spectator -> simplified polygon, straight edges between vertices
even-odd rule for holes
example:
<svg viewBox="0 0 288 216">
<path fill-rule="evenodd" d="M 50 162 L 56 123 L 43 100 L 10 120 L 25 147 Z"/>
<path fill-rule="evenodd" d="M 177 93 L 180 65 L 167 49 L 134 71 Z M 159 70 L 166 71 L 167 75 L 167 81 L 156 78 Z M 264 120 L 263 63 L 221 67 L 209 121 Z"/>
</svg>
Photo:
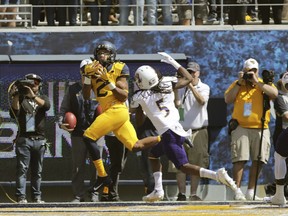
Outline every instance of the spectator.
<svg viewBox="0 0 288 216">
<path fill-rule="evenodd" d="M 78 0 L 59 0 L 58 3 L 59 6 L 58 9 L 57 17 L 59 22 L 59 26 L 66 26 L 67 11 L 67 7 L 64 5 L 68 5 L 68 13 L 69 25 L 72 26 L 76 26 L 77 22 L 77 17 L 78 3 L 79 5 Z"/>
<path fill-rule="evenodd" d="M 10 110 L 10 114 L 11 118 L 17 119 L 18 125 L 18 133 L 15 141 L 16 145 L 16 159 L 17 163 L 16 172 L 16 192 L 17 202 L 22 204 L 27 203 L 26 194 L 26 181 L 29 167 L 31 167 L 31 196 L 32 202 L 40 203 L 44 203 L 41 198 L 41 189 L 40 191 L 42 176 L 42 172 L 44 155 L 46 148 L 45 128 L 46 120 L 46 113 L 50 108 L 50 104 L 48 96 L 42 94 L 41 89 L 43 80 L 38 74 L 27 74 L 22 82 L 16 81 L 12 87 L 10 93 L 12 97 L 12 104 Z"/>
<path fill-rule="evenodd" d="M 213 22 L 212 23 L 216 21 L 217 21 L 218 14 L 217 13 L 217 6 L 214 4 L 218 3 L 217 4 L 219 3 L 215 0 L 210 0 L 208 1 L 209 3 L 209 12 L 207 21 L 209 22 Z"/>
<path fill-rule="evenodd" d="M 249 0 L 227 0 L 227 4 L 229 2 L 232 4 L 239 4 L 236 6 L 230 6 L 229 9 L 229 17 L 228 24 L 233 25 L 242 25 L 246 24 L 246 16 L 247 6 L 245 5 L 249 4 Z"/>
<path fill-rule="evenodd" d="M 172 0 L 159 0 L 161 1 L 153 0 L 146 0 L 145 2 L 147 10 L 147 17 L 148 25 L 157 25 L 158 21 L 163 23 L 163 25 L 171 25 L 173 24 L 172 13 Z M 161 9 L 161 13 L 160 17 L 158 17 L 157 6 L 157 4 L 159 4 Z"/>
<path fill-rule="evenodd" d="M 138 26 L 142 26 L 143 24 L 144 3 L 144 0 L 122 0 L 124 1 L 119 1 L 119 6 L 120 16 L 119 25 L 128 25 L 128 18 L 131 10 L 132 8 L 134 19 L 134 25 Z M 131 7 L 128 5 L 132 5 Z"/>
<path fill-rule="evenodd" d="M 89 8 L 91 15 L 91 25 L 98 25 L 99 19 L 99 12 L 101 15 L 101 25 L 108 25 L 108 24 L 110 13 L 111 8 L 112 0 L 108 0 L 100 1 L 97 0 L 93 1 L 86 1 L 86 3 L 85 4 L 89 6 Z"/>
<path fill-rule="evenodd" d="M 275 150 L 274 155 L 275 163 L 274 167 L 275 181 L 272 185 L 270 185 L 269 189 L 270 193 L 273 187 L 273 192 L 272 197 L 265 197 L 264 201 L 277 205 L 286 205 L 287 187 L 287 165 L 288 167 L 287 159 L 288 155 L 287 150 L 288 126 L 288 71 L 287 73 L 282 74 L 280 79 L 277 83 L 279 91 L 279 94 L 277 98 L 274 102 L 274 106 L 276 113 L 276 123 L 275 130 L 273 136 L 274 146 Z M 268 195 L 266 187 L 265 187 L 267 196 Z"/>
<path fill-rule="evenodd" d="M 208 123 L 208 115 L 207 108 L 209 97 L 210 91 L 210 87 L 206 84 L 202 83 L 199 77 L 200 75 L 200 66 L 195 62 L 189 62 L 187 67 L 187 71 L 192 75 L 192 82 L 185 88 L 178 90 L 179 98 L 178 98 L 176 93 L 176 104 L 178 108 L 180 116 L 180 122 L 186 132 L 187 131 L 192 128 L 192 135 L 191 139 L 193 144 L 193 149 L 188 144 L 184 143 L 184 147 L 187 155 L 188 160 L 190 164 L 194 164 L 201 167 L 208 168 L 209 164 L 208 141 L 208 133 L 207 129 Z M 176 172 L 176 178 L 179 192 L 178 196 L 177 201 L 186 201 L 186 174 L 180 171 Z M 189 200 L 194 201 L 198 201 L 202 199 L 197 196 L 197 189 L 200 181 L 200 177 L 196 175 L 190 175 L 190 193 Z"/>
<path fill-rule="evenodd" d="M 275 99 L 278 93 L 277 88 L 272 84 L 263 82 L 263 80 L 258 77 L 259 71 L 258 63 L 255 59 L 249 58 L 244 63 L 243 71 L 238 72 L 238 80 L 234 81 L 225 92 L 225 101 L 228 105 L 234 103 L 234 107 L 232 115 L 233 123 L 228 125 L 235 125 L 234 129 L 231 133 L 231 152 L 233 167 L 233 176 L 238 188 L 235 194 L 234 200 L 253 200 L 254 196 L 254 191 L 256 179 L 261 171 L 262 165 L 268 162 L 270 150 L 270 134 L 268 126 L 270 119 L 270 110 L 267 110 L 266 105 L 267 104 L 266 97 L 263 93 L 269 97 L 268 99 Z M 249 174 L 249 180 L 246 195 L 243 194 L 240 188 L 245 164 L 251 157 L 252 163 Z M 260 143 L 260 139 L 262 141 L 261 160 L 258 162 Z M 261 135 L 262 128 L 263 126 L 263 138 Z M 259 199 L 256 195 L 255 200 Z M 263 123 L 260 119 L 265 120 Z M 265 112 L 266 115 L 262 117 Z"/>
<path fill-rule="evenodd" d="M 162 178 L 161 165 L 159 157 L 165 154 L 174 164 L 176 168 L 187 174 L 197 175 L 203 177 L 213 179 L 227 185 L 231 188 L 236 190 L 236 186 L 233 180 L 228 175 L 224 168 L 220 169 L 216 172 L 194 165 L 189 164 L 184 148 L 182 146 L 186 137 L 188 136 L 188 133 L 184 130 L 179 122 L 179 115 L 174 103 L 174 96 L 173 89 L 181 88 L 187 85 L 192 81 L 192 77 L 186 69 L 177 62 L 169 55 L 163 52 L 158 52 L 163 58 L 161 61 L 172 65 L 176 69 L 179 74 L 180 78 L 172 77 L 164 77 L 153 68 L 147 65 L 144 65 L 138 68 L 135 73 L 135 81 L 140 90 L 136 92 L 132 97 L 131 104 L 131 108 L 137 108 L 141 106 L 143 110 L 156 128 L 158 133 L 161 134 L 161 141 L 151 149 L 149 157 L 152 167 L 155 184 L 154 191 L 143 198 L 144 201 L 156 201 L 164 199 L 164 192 L 162 182 Z"/>
<path fill-rule="evenodd" d="M 84 98 L 89 98 L 91 89 L 92 88 L 96 97 L 100 104 L 104 112 L 84 131 L 84 139 L 97 171 L 98 177 L 95 187 L 99 190 L 106 186 L 111 185 L 111 180 L 108 176 L 103 164 L 99 150 L 94 144 L 94 141 L 106 134 L 112 131 L 125 147 L 131 151 L 141 151 L 157 143 L 162 139 L 158 136 L 148 137 L 140 140 L 138 139 L 134 128 L 129 119 L 129 112 L 125 103 L 128 98 L 128 85 L 127 78 L 129 75 L 129 67 L 124 63 L 116 60 L 116 50 L 115 45 L 107 41 L 104 41 L 97 45 L 94 51 L 94 56 L 95 60 L 92 63 L 85 66 L 83 73 L 86 76 L 84 81 L 83 92 Z"/>
<path fill-rule="evenodd" d="M 11 14 L 3 15 L 5 14 L 0 14 L 0 21 L 5 19 L 6 17 L 9 20 L 16 20 L 16 18 L 18 7 L 14 6 L 16 7 L 0 7 L 0 13 L 14 13 L 16 14 Z M 1 0 L 1 5 L 17 5 L 19 4 L 19 0 Z M 16 27 L 16 22 L 7 22 L 7 24 L 4 23 L 6 22 L 0 22 L 0 27 Z"/>
<path fill-rule="evenodd" d="M 252 5 L 247 6 L 247 10 L 246 21 L 255 21 L 257 20 L 256 15 L 256 9 L 255 2 L 256 4 L 255 0 L 250 0 L 250 4 Z"/>
<path fill-rule="evenodd" d="M 272 7 L 272 12 L 273 16 L 274 24 L 282 24 L 282 14 L 283 6 L 284 0 L 258 0 L 258 2 L 259 6 L 258 6 L 261 13 L 262 20 L 262 24 L 269 24 L 270 22 L 270 7 L 269 5 L 263 6 L 260 5 L 262 4 L 269 4 L 269 3 L 273 4 Z M 279 5 L 276 4 L 281 4 Z"/>
<path fill-rule="evenodd" d="M 207 9 L 207 0 L 197 0 L 193 1 L 194 5 L 192 6 L 191 3 L 189 6 L 189 1 L 185 0 L 176 0 L 177 6 L 177 11 L 179 19 L 179 23 L 182 25 L 191 25 L 192 16 L 194 15 L 195 19 L 195 25 L 203 25 L 203 21 L 208 18 L 207 17 L 208 12 Z M 194 10 L 193 12 L 192 8 L 194 6 Z M 195 5 L 195 4 L 199 4 L 200 5 Z M 183 5 L 183 6 L 181 5 L 182 3 Z"/>
<path fill-rule="evenodd" d="M 84 100 L 82 93 L 82 87 L 84 78 L 82 75 L 81 81 L 73 84 L 69 86 L 67 91 L 63 98 L 60 109 L 58 123 L 60 128 L 67 131 L 71 133 L 71 137 L 72 147 L 71 151 L 72 153 L 72 187 L 74 199 L 71 201 L 75 203 L 78 202 L 84 202 L 87 191 L 85 184 L 85 180 L 86 162 L 88 151 L 84 143 L 83 138 L 83 134 L 85 130 L 100 113 L 95 111 L 100 110 L 96 107 L 98 106 L 98 102 L 92 99 Z M 91 202 L 95 202 L 98 201 L 98 192 L 94 190 L 93 186 L 96 182 L 96 178 L 97 174 L 95 168 L 92 163 L 90 168 L 91 172 L 90 177 L 90 189 L 89 193 Z M 69 125 L 63 121 L 67 112 L 72 112 L 76 116 L 77 122 L 76 127 L 72 129 L 68 127 Z M 102 152 L 102 147 L 104 142 L 104 138 L 100 138 L 95 145 L 99 146 L 100 151 Z M 87 63 L 92 62 L 90 59 L 86 59 L 81 62 L 80 67 L 80 71 Z"/>
</svg>

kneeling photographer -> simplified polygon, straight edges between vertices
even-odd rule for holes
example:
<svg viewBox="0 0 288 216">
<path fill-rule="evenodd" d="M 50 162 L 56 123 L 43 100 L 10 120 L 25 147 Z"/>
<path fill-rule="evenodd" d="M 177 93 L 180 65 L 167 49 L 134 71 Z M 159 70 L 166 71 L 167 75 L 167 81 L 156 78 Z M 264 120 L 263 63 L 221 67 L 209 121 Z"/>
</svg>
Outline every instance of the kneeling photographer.
<svg viewBox="0 0 288 216">
<path fill-rule="evenodd" d="M 46 113 L 50 108 L 50 104 L 48 96 L 44 95 L 41 95 L 42 78 L 38 75 L 34 74 L 27 74 L 24 79 L 18 80 L 12 83 L 9 88 L 9 93 L 12 100 L 10 110 L 9 110 L 11 118 L 15 119 L 18 125 L 18 129 L 17 136 L 15 140 L 16 146 L 16 158 L 17 162 L 16 171 L 16 195 L 18 203 L 27 203 L 26 194 L 26 181 L 29 168 L 31 163 L 31 198 L 32 202 L 43 203 L 41 199 L 41 192 L 40 188 L 44 154 L 46 149 L 45 129 Z"/>
<path fill-rule="evenodd" d="M 236 125 L 233 131 L 231 129 L 231 154 L 233 166 L 233 178 L 236 182 L 238 188 L 234 197 L 235 200 L 260 200 L 255 194 L 255 188 L 257 185 L 258 176 L 261 171 L 262 165 L 267 163 L 269 159 L 270 147 L 270 132 L 268 126 L 270 119 L 269 100 L 277 98 L 278 93 L 277 88 L 274 86 L 273 81 L 274 77 L 272 71 L 266 71 L 262 73 L 263 79 L 259 78 L 259 67 L 258 63 L 255 59 L 249 58 L 244 63 L 243 70 L 238 73 L 238 79 L 231 84 L 225 92 L 225 103 L 234 105 L 232 116 L 232 119 L 238 124 L 230 124 L 232 125 Z M 240 188 L 245 165 L 249 160 L 253 160 L 249 172 L 249 178 L 247 190 L 245 194 L 243 194 Z"/>
</svg>

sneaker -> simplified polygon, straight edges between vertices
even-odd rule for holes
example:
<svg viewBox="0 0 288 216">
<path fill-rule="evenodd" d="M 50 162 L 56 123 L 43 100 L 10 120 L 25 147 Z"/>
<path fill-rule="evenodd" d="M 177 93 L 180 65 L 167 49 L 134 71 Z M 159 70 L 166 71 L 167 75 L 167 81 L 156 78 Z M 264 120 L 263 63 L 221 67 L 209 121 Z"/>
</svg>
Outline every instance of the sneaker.
<svg viewBox="0 0 288 216">
<path fill-rule="evenodd" d="M 19 204 L 27 204 L 28 203 L 27 199 L 23 198 L 19 198 L 18 201 Z"/>
<path fill-rule="evenodd" d="M 98 194 L 92 193 L 90 196 L 90 201 L 93 202 L 99 202 L 99 199 Z"/>
<path fill-rule="evenodd" d="M 270 183 L 264 186 L 265 192 L 267 196 L 268 197 L 269 197 L 275 194 L 276 192 L 276 186 L 275 182 L 271 183 Z"/>
<path fill-rule="evenodd" d="M 226 170 L 224 169 L 226 168 L 222 168 L 218 169 L 216 173 L 217 177 L 217 181 L 229 187 L 234 191 L 238 190 L 237 189 L 237 187 L 235 183 L 232 178 L 228 175 Z"/>
<path fill-rule="evenodd" d="M 142 201 L 151 202 L 159 201 L 163 200 L 164 196 L 164 191 L 162 190 L 156 191 L 158 190 L 154 190 L 154 191 L 146 196 L 145 195 L 142 199 L 144 200 Z"/>
<path fill-rule="evenodd" d="M 209 22 L 213 22 L 217 21 L 217 14 L 213 13 L 211 13 L 208 17 L 207 21 Z"/>
<path fill-rule="evenodd" d="M 237 191 L 236 193 L 235 191 L 234 200 L 239 201 L 246 201 L 245 195 L 241 192 L 243 191 Z"/>
<path fill-rule="evenodd" d="M 270 197 L 265 197 L 263 198 L 264 202 L 270 203 L 274 205 L 277 205 L 284 206 L 286 203 L 287 202 L 285 197 L 283 196 L 284 197 L 272 196 Z"/>
<path fill-rule="evenodd" d="M 202 199 L 196 195 L 191 195 L 190 197 L 189 195 L 189 200 L 192 201 L 202 201 Z"/>
<path fill-rule="evenodd" d="M 34 203 L 42 204 L 46 202 L 44 201 L 39 198 L 37 199 L 36 200 L 35 198 Z"/>
<path fill-rule="evenodd" d="M 186 201 L 186 195 L 182 193 L 178 193 L 177 201 Z"/>
<path fill-rule="evenodd" d="M 74 203 L 78 203 L 86 201 L 84 199 L 84 198 L 75 197 L 71 202 Z"/>
<path fill-rule="evenodd" d="M 263 198 L 261 198 L 255 195 L 255 200 L 253 198 L 254 194 L 246 194 L 245 196 L 246 200 L 250 201 L 263 201 Z"/>
<path fill-rule="evenodd" d="M 112 182 L 109 176 L 103 177 L 99 177 L 98 175 L 97 180 L 95 184 L 93 189 L 96 191 L 98 191 L 98 192 L 102 189 L 103 189 L 104 186 L 109 186 Z"/>
</svg>

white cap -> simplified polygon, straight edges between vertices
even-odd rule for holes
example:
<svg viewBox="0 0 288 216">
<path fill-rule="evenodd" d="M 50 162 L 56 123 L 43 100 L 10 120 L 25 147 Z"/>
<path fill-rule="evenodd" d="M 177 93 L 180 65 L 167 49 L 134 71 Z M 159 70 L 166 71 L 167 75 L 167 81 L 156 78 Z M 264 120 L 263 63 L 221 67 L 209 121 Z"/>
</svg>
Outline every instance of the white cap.
<svg viewBox="0 0 288 216">
<path fill-rule="evenodd" d="M 283 74 L 282 79 L 283 86 L 288 90 L 288 72 L 287 72 Z"/>
<path fill-rule="evenodd" d="M 91 59 L 85 59 L 81 61 L 80 65 L 80 69 L 84 66 L 93 62 L 92 61 Z"/>
<path fill-rule="evenodd" d="M 244 63 L 243 71 L 248 71 L 254 68 L 258 70 L 259 70 L 259 66 L 257 61 L 255 59 L 251 58 L 247 59 Z"/>
</svg>

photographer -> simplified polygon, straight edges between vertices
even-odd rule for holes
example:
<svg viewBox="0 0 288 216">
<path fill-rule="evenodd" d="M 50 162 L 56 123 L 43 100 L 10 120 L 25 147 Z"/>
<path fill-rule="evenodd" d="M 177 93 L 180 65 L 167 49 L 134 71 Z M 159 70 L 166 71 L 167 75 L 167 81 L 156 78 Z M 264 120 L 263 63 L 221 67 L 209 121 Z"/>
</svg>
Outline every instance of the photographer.
<svg viewBox="0 0 288 216">
<path fill-rule="evenodd" d="M 26 182 L 28 170 L 31 162 L 31 198 L 33 202 L 40 203 L 44 203 L 41 199 L 41 190 L 40 192 L 41 178 L 44 154 L 46 149 L 45 128 L 46 113 L 50 108 L 50 103 L 48 97 L 40 94 L 40 91 L 42 83 L 42 78 L 35 74 L 27 74 L 23 80 L 19 80 L 13 83 L 10 91 L 9 92 L 12 98 L 12 104 L 10 110 L 10 117 L 16 119 L 18 126 L 18 130 L 17 137 L 15 141 L 16 145 L 16 158 L 17 162 L 16 181 L 16 194 L 18 203 L 27 203 L 26 194 Z"/>
<path fill-rule="evenodd" d="M 234 127 L 231 133 L 231 154 L 233 166 L 233 177 L 236 182 L 238 188 L 235 194 L 234 200 L 253 200 L 255 184 L 262 167 L 262 165 L 268 162 L 270 150 L 270 132 L 268 126 L 270 119 L 270 111 L 266 106 L 269 102 L 269 100 L 277 98 L 278 93 L 277 88 L 272 84 L 273 76 L 269 71 L 265 71 L 263 80 L 258 77 L 259 69 L 258 62 L 254 59 L 250 58 L 244 62 L 243 71 L 238 72 L 238 80 L 234 81 L 225 92 L 225 102 L 229 104 L 233 103 L 234 105 L 232 116 L 233 121 L 238 124 L 233 123 Z M 240 189 L 245 163 L 251 159 L 252 160 L 252 164 L 250 168 L 248 186 L 245 196 Z M 258 164 L 258 158 L 260 148 L 261 146 L 261 156 Z M 263 116 L 266 121 L 262 122 Z M 257 196 L 255 200 L 259 199 Z"/>
<path fill-rule="evenodd" d="M 277 205 L 286 205 L 286 200 L 285 196 L 287 195 L 286 193 L 285 186 L 287 189 L 287 167 L 288 149 L 287 145 L 288 135 L 288 105 L 287 101 L 288 91 L 288 71 L 287 73 L 282 74 L 280 79 L 277 83 L 279 90 L 279 95 L 275 101 L 274 105 L 277 116 L 276 120 L 276 124 L 278 123 L 280 127 L 279 132 L 280 134 L 277 133 L 277 137 L 273 137 L 275 142 L 274 144 L 275 148 L 274 156 L 275 160 L 274 169 L 275 180 L 276 186 L 276 192 L 273 196 L 264 198 L 264 201 Z"/>
</svg>

